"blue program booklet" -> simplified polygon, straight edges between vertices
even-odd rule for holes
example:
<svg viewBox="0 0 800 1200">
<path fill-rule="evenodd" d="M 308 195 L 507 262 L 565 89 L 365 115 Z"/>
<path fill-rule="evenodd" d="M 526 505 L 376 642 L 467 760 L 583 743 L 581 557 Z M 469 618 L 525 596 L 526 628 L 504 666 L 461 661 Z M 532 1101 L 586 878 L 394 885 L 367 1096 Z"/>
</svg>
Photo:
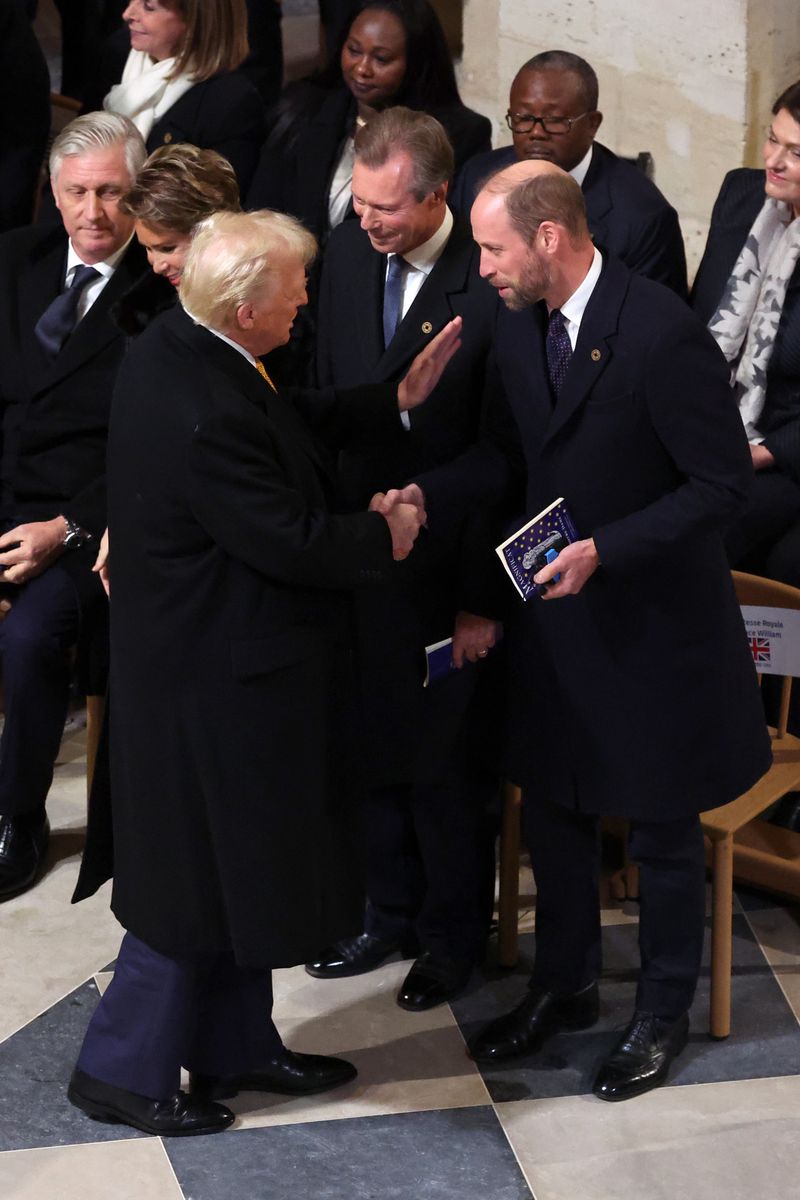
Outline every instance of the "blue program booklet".
<svg viewBox="0 0 800 1200">
<path fill-rule="evenodd" d="M 427 687 L 449 674 L 452 670 L 456 670 L 452 661 L 452 650 L 453 638 L 451 637 L 425 647 L 426 671 L 423 686 Z"/>
<path fill-rule="evenodd" d="M 495 549 L 513 583 L 523 600 L 540 594 L 544 589 L 533 582 L 533 576 L 556 557 L 558 553 L 566 545 L 579 539 L 574 523 L 563 498 L 559 498 L 528 522 Z"/>
</svg>

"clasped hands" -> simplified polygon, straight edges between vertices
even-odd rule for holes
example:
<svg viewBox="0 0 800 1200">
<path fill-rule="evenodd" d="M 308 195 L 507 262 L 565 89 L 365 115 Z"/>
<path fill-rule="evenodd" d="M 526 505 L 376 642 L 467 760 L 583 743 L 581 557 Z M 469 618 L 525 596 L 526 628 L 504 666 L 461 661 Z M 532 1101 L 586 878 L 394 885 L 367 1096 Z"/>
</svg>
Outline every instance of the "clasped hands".
<svg viewBox="0 0 800 1200">
<path fill-rule="evenodd" d="M 427 524 L 427 517 L 423 493 L 417 484 L 412 483 L 401 489 L 393 489 L 386 493 L 375 493 L 369 505 L 369 511 L 378 513 L 384 517 L 391 533 L 393 558 L 397 561 L 402 561 L 410 554 L 421 528 Z"/>
</svg>

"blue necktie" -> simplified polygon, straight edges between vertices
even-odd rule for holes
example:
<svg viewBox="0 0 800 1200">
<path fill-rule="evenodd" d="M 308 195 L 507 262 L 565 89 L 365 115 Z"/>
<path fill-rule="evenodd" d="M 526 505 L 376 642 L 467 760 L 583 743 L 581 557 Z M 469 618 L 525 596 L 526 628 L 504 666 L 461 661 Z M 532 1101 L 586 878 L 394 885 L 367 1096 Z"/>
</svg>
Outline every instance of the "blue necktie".
<svg viewBox="0 0 800 1200">
<path fill-rule="evenodd" d="M 385 284 L 383 306 L 383 318 L 384 348 L 388 347 L 394 336 L 401 319 L 404 271 L 407 264 L 400 255 L 395 254 L 390 257 Z"/>
<path fill-rule="evenodd" d="M 573 352 L 563 315 L 559 309 L 553 309 L 550 314 L 546 338 L 546 352 L 549 377 L 555 397 L 558 398 Z"/>
<path fill-rule="evenodd" d="M 78 323 L 78 306 L 83 289 L 94 279 L 99 278 L 100 274 L 94 267 L 80 265 L 74 273 L 71 285 L 56 297 L 40 317 L 34 329 L 36 338 L 44 352 L 50 357 L 56 356 Z"/>
</svg>

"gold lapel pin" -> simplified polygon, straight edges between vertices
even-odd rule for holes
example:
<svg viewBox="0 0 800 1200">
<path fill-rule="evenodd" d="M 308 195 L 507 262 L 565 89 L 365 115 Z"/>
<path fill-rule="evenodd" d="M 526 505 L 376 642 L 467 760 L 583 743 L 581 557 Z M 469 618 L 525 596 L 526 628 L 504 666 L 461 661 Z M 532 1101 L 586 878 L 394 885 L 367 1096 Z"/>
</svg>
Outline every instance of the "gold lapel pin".
<svg viewBox="0 0 800 1200">
<path fill-rule="evenodd" d="M 601 350 L 595 348 L 591 350 L 591 358 L 593 362 L 598 362 L 601 358 Z"/>
<path fill-rule="evenodd" d="M 421 331 L 426 335 L 431 333 L 433 328 L 431 321 L 423 321 L 421 327 Z"/>
</svg>

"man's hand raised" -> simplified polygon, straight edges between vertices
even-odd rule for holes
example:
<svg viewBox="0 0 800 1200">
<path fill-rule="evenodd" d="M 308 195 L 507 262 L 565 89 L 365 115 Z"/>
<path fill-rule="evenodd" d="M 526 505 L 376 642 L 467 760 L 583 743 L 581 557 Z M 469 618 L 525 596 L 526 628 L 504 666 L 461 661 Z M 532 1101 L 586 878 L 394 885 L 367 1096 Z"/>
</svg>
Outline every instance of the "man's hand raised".
<svg viewBox="0 0 800 1200">
<path fill-rule="evenodd" d="M 414 359 L 406 375 L 398 384 L 398 407 L 401 412 L 407 411 L 416 407 L 424 402 L 438 383 L 445 368 L 461 344 L 460 338 L 462 326 L 462 317 L 456 317 L 448 323 L 432 341 Z"/>
</svg>

